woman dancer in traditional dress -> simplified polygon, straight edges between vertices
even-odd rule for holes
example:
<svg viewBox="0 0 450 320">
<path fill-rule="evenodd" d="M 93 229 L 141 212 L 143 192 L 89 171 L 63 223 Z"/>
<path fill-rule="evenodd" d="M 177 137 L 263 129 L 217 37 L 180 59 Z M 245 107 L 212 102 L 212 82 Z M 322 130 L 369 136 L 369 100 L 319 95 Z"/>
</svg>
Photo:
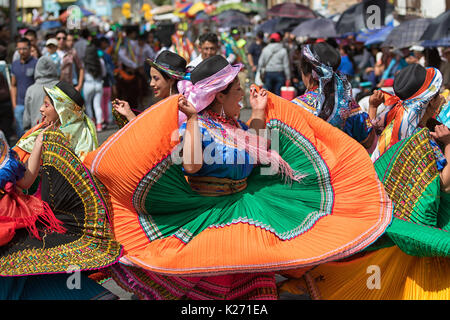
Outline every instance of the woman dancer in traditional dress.
<svg viewBox="0 0 450 320">
<path fill-rule="evenodd" d="M 109 266 L 118 260 L 122 251 L 121 246 L 113 240 L 108 219 L 110 204 L 103 187 L 81 163 L 68 138 L 66 132 L 53 127 L 41 127 L 39 134 L 34 136 L 34 146 L 25 164 L 19 158 L 15 151 L 9 148 L 3 140 L 0 144 L 0 239 L 0 299 L 70 299 L 115 298 L 110 292 L 88 278 L 87 274 L 78 271 L 94 270 Z M 45 91 L 52 97 L 58 94 L 59 99 L 52 102 L 56 110 L 63 111 L 56 106 L 66 104 L 71 105 L 78 101 L 82 101 L 81 95 L 75 90 L 68 90 L 61 85 Z M 18 188 L 27 188 L 35 181 L 41 166 L 41 189 L 33 195 L 26 195 Z M 45 125 L 58 120 L 56 115 L 43 112 Z M 64 113 L 66 124 L 79 117 Z M 74 281 L 69 281 L 72 274 Z"/>
<path fill-rule="evenodd" d="M 395 76 L 394 87 L 395 95 L 375 93 L 372 99 L 371 113 L 376 115 L 376 108 L 382 101 L 389 107 L 374 123 L 375 127 L 379 126 L 383 129 L 372 157 L 377 172 L 394 204 L 394 218 L 385 235 L 363 253 L 343 261 L 328 263 L 319 266 L 310 272 L 312 278 L 317 280 L 315 285 L 323 299 L 446 299 L 450 299 L 450 200 L 449 189 L 450 131 L 445 125 L 439 124 L 432 129 L 431 136 L 428 127 L 436 115 L 449 115 L 449 109 L 440 110 L 444 100 L 439 94 L 442 81 L 442 74 L 435 68 L 425 68 L 415 63 L 403 69 Z M 306 286 L 303 280 L 292 280 L 282 285 L 282 289 L 295 293 L 303 292 Z"/>
<path fill-rule="evenodd" d="M 46 94 L 43 104 L 40 109 L 42 117 L 42 122 L 26 132 L 13 148 L 18 154 L 21 160 L 25 162 L 30 155 L 36 138 L 44 128 L 53 121 L 55 126 L 66 136 L 77 156 L 83 159 L 87 152 L 92 151 L 98 147 L 98 143 L 95 125 L 91 119 L 84 113 L 84 101 L 81 95 L 76 93 L 76 89 L 70 84 L 66 82 L 61 81 L 52 88 L 44 88 Z"/>
<path fill-rule="evenodd" d="M 340 64 L 341 58 L 338 50 L 326 43 L 320 43 L 316 44 L 303 46 L 300 67 L 303 82 L 306 87 L 306 92 L 292 101 L 306 110 L 319 117 L 343 131 L 359 142 L 367 149 L 371 147 L 374 141 L 374 133 L 370 121 L 369 115 L 363 111 L 353 98 L 351 85 L 344 75 L 337 71 Z"/>
<path fill-rule="evenodd" d="M 278 295 L 274 275 L 276 271 L 300 268 L 308 269 L 317 264 L 346 257 L 363 249 L 382 235 L 392 218 L 392 206 L 375 172 L 367 152 L 355 141 L 339 130 L 297 106 L 264 90 L 252 89 L 252 116 L 249 122 L 259 135 L 252 133 L 245 124 L 236 119 L 243 94 L 237 78 L 241 65 L 231 65 L 220 55 L 203 60 L 191 74 L 191 81 L 180 81 L 177 86 L 182 95 L 172 96 L 148 109 L 87 156 L 84 162 L 109 190 L 113 208 L 113 227 L 116 240 L 124 246 L 125 254 L 121 262 L 111 267 L 113 278 L 127 290 L 134 292 L 140 299 L 276 299 Z M 264 128 L 274 130 L 269 143 L 264 134 Z"/>
<path fill-rule="evenodd" d="M 159 100 L 165 99 L 173 94 L 178 94 L 177 83 L 186 76 L 186 60 L 180 56 L 170 51 L 166 50 L 159 54 L 155 61 L 147 60 L 147 62 L 151 65 L 150 74 L 151 81 L 149 86 L 152 88 L 154 96 Z M 116 121 L 120 128 L 136 117 L 136 114 L 140 112 L 136 110 L 133 111 L 127 101 L 116 99 L 113 102 L 113 114 Z"/>
</svg>

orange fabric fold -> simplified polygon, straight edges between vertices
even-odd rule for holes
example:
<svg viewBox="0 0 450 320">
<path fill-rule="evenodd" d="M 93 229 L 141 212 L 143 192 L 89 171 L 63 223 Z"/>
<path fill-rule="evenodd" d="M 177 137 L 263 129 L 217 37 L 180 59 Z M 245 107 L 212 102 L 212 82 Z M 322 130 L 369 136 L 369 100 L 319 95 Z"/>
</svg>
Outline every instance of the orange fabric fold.
<svg viewBox="0 0 450 320">
<path fill-rule="evenodd" d="M 123 244 L 127 260 L 148 270 L 174 275 L 212 275 L 255 270 L 267 271 L 303 268 L 346 257 L 364 248 L 376 240 L 388 226 L 392 217 L 392 205 L 377 176 L 369 155 L 361 145 L 338 129 L 290 102 L 269 93 L 267 119 L 278 119 L 297 131 L 314 144 L 330 171 L 335 197 L 333 213 L 323 217 L 307 232 L 290 240 L 282 241 L 274 234 L 262 228 L 242 223 L 233 224 L 222 228 L 207 228 L 186 244 L 173 236 L 150 242 L 140 224 L 132 202 L 133 194 L 139 182 L 155 165 L 163 160 L 178 143 L 178 139 L 172 139 L 172 133 L 177 133 L 178 96 L 172 96 L 145 111 L 112 136 L 94 152 L 89 153 L 84 162 L 109 190 L 113 207 L 112 223 L 116 240 Z M 331 239 L 326 235 L 331 232 L 341 236 Z M 211 255 L 211 252 L 220 252 L 220 255 Z"/>
</svg>

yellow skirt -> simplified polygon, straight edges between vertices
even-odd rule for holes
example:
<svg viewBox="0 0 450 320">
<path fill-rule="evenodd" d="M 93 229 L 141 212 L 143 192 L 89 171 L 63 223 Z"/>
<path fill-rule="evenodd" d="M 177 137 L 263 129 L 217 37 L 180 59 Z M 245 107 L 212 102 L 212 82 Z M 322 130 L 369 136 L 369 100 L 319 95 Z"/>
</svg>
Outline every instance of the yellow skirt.
<svg viewBox="0 0 450 320">
<path fill-rule="evenodd" d="M 305 277 L 291 279 L 281 284 L 279 290 L 296 294 L 313 293 L 318 299 L 333 300 L 450 300 L 450 259 L 441 257 L 417 257 L 408 255 L 402 252 L 397 246 L 378 250 L 348 261 L 327 263 L 319 266 L 308 272 Z"/>
</svg>

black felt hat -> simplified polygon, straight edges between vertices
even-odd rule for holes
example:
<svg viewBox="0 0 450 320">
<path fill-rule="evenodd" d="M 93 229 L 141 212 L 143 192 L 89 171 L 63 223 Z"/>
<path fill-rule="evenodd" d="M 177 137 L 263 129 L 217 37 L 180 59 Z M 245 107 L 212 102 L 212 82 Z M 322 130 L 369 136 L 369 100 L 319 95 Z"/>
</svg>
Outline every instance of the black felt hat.
<svg viewBox="0 0 450 320">
<path fill-rule="evenodd" d="M 80 107 L 84 107 L 85 102 L 81 94 L 77 91 L 73 85 L 69 83 L 64 81 L 60 81 L 55 85 L 60 89 L 71 99 Z"/>
<path fill-rule="evenodd" d="M 168 50 L 165 50 L 160 53 L 154 61 L 149 59 L 147 61 L 151 66 L 167 74 L 172 78 L 181 79 L 185 76 L 187 63 L 186 60 L 177 54 L 172 52 Z"/>
<path fill-rule="evenodd" d="M 319 59 L 320 62 L 327 65 L 332 67 L 335 72 L 339 66 L 341 62 L 341 57 L 339 51 L 327 43 L 323 42 L 322 42 L 311 45 L 311 51 L 317 55 Z"/>
<path fill-rule="evenodd" d="M 197 83 L 199 81 L 209 77 L 215 74 L 230 64 L 223 56 L 219 55 L 215 55 L 204 60 L 192 71 L 191 76 L 191 80 L 193 84 Z"/>
<path fill-rule="evenodd" d="M 401 100 L 405 100 L 411 97 L 422 87 L 426 80 L 427 71 L 424 67 L 419 64 L 411 64 L 406 67 L 402 69 L 396 74 L 394 79 L 393 88 L 395 93 Z"/>
</svg>

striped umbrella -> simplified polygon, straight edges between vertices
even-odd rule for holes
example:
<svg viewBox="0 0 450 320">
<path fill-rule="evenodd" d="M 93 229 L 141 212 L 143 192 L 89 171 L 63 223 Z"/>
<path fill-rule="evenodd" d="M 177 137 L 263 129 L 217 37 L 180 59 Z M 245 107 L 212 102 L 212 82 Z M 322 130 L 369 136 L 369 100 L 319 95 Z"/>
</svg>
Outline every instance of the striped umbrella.
<svg viewBox="0 0 450 320">
<path fill-rule="evenodd" d="M 429 25 L 432 19 L 422 18 L 419 19 L 415 19 L 403 22 L 392 30 L 386 39 L 382 44 L 381 47 L 392 47 L 396 49 L 406 48 L 416 44 L 420 44 L 422 41 L 420 40 L 424 32 Z"/>
</svg>

